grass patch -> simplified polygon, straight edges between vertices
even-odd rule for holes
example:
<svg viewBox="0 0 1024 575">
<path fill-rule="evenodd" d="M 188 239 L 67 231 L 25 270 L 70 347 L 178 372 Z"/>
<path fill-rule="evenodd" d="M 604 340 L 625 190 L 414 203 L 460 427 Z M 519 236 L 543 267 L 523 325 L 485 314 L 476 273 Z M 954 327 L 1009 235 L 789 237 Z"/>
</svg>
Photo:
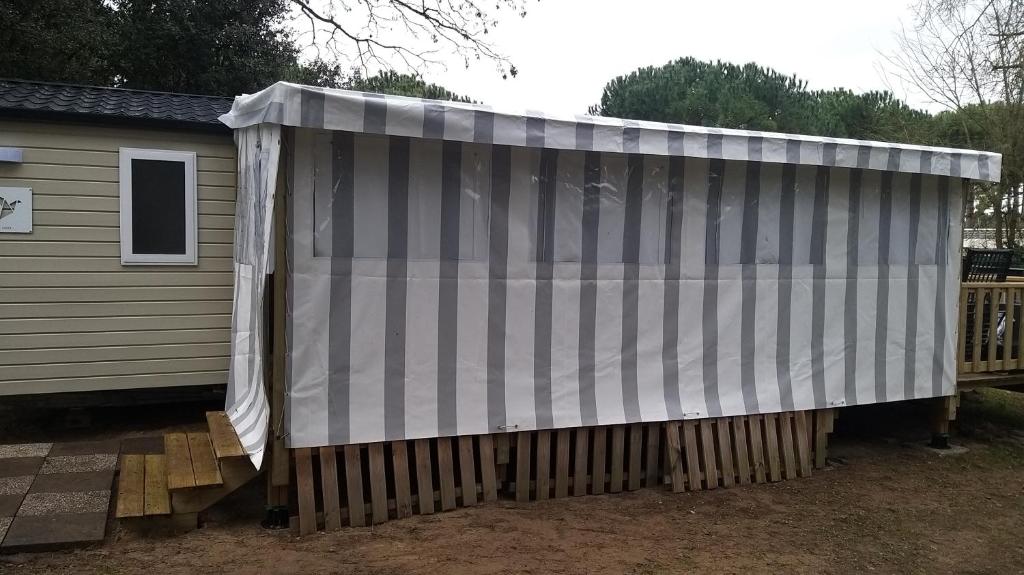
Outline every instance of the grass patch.
<svg viewBox="0 0 1024 575">
<path fill-rule="evenodd" d="M 959 417 L 959 422 L 962 430 L 1001 428 L 1005 431 L 1014 430 L 1024 430 L 1024 394 L 993 388 L 983 388 L 976 391 L 962 393 Z"/>
</svg>

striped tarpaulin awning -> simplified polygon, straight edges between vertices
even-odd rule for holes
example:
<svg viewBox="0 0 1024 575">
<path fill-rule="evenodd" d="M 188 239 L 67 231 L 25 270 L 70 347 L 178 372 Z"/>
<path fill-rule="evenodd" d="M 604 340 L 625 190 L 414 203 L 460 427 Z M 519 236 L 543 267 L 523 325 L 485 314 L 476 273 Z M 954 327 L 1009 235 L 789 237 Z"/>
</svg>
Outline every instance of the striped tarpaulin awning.
<svg viewBox="0 0 1024 575">
<path fill-rule="evenodd" d="M 902 150 L 890 149 L 884 170 L 608 152 L 548 149 L 333 131 L 299 129 L 289 152 L 289 239 L 287 429 L 292 447 L 776 412 L 949 395 L 953 389 L 962 179 L 900 172 Z M 790 142 L 786 153 L 797 158 L 801 144 Z"/>
<path fill-rule="evenodd" d="M 501 111 L 484 105 L 431 100 L 312 87 L 279 82 L 255 94 L 236 97 L 232 110 L 220 120 L 235 129 L 265 122 L 296 127 L 440 139 L 465 142 L 571 150 L 681 156 L 713 159 L 742 160 L 885 170 L 967 178 L 995 182 L 1000 181 L 1001 155 L 989 152 L 788 134 L 721 129 L 591 116 L 559 116 L 529 111 Z M 897 165 L 889 166 L 889 160 L 892 151 L 899 152 Z"/>
</svg>

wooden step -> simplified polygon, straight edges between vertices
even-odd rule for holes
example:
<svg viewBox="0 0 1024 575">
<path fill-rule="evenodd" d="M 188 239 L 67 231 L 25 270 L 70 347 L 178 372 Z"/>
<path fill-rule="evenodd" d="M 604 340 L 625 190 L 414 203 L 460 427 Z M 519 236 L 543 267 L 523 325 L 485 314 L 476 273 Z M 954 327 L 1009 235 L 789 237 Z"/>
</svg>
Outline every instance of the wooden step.
<svg viewBox="0 0 1024 575">
<path fill-rule="evenodd" d="M 116 518 L 140 517 L 144 516 L 145 468 L 145 455 L 123 455 L 121 459 L 117 495 Z"/>
<path fill-rule="evenodd" d="M 188 433 L 187 435 L 196 487 L 211 486 L 218 486 L 223 484 L 219 466 L 208 433 Z"/>
<path fill-rule="evenodd" d="M 145 516 L 166 515 L 171 514 L 170 496 L 167 485 L 166 459 L 164 455 L 145 455 L 145 481 L 144 512 Z"/>
<path fill-rule="evenodd" d="M 167 489 L 174 490 L 192 488 L 196 486 L 187 436 L 183 433 L 170 433 L 164 435 L 167 476 Z"/>
<path fill-rule="evenodd" d="M 116 514 L 117 519 L 150 516 L 169 515 L 171 511 L 169 493 L 167 487 L 165 455 L 123 455 L 121 461 L 121 467 L 118 486 Z"/>
<path fill-rule="evenodd" d="M 167 472 L 167 487 L 171 490 L 187 489 L 197 487 L 220 486 L 223 482 L 216 456 L 208 433 L 171 433 L 165 435 L 165 449 Z"/>
<path fill-rule="evenodd" d="M 210 432 L 210 439 L 217 458 L 222 459 L 232 457 L 243 457 L 247 455 L 241 445 L 237 435 L 226 413 L 222 411 L 212 411 L 206 413 L 207 420 Z"/>
</svg>

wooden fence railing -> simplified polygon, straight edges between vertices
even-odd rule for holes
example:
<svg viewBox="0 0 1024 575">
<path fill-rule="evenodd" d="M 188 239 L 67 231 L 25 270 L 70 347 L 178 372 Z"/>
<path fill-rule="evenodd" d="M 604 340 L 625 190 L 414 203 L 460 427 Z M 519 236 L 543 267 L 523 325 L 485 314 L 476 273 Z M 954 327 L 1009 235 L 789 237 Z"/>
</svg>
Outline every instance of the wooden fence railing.
<svg viewBox="0 0 1024 575">
<path fill-rule="evenodd" d="M 958 374 L 997 372 L 1024 369 L 1024 308 L 1024 283 L 961 283 L 960 297 L 957 360 Z"/>
</svg>

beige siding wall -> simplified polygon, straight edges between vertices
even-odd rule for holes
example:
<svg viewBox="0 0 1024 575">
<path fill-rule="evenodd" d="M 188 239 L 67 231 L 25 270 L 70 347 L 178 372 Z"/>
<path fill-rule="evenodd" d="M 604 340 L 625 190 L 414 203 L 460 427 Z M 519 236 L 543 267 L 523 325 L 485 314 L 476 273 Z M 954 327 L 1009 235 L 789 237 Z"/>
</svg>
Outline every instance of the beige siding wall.
<svg viewBox="0 0 1024 575">
<path fill-rule="evenodd" d="M 0 395 L 214 384 L 226 384 L 228 362 L 232 287 L 232 251 L 236 153 L 230 134 L 217 135 L 191 132 L 0 120 L 0 145 L 23 149 L 23 164 L 0 164 L 0 185 L 33 188 L 33 234 L 0 234 Z M 199 266 L 122 266 L 120 262 L 118 148 L 129 147 L 192 151 L 197 154 Z"/>
</svg>

